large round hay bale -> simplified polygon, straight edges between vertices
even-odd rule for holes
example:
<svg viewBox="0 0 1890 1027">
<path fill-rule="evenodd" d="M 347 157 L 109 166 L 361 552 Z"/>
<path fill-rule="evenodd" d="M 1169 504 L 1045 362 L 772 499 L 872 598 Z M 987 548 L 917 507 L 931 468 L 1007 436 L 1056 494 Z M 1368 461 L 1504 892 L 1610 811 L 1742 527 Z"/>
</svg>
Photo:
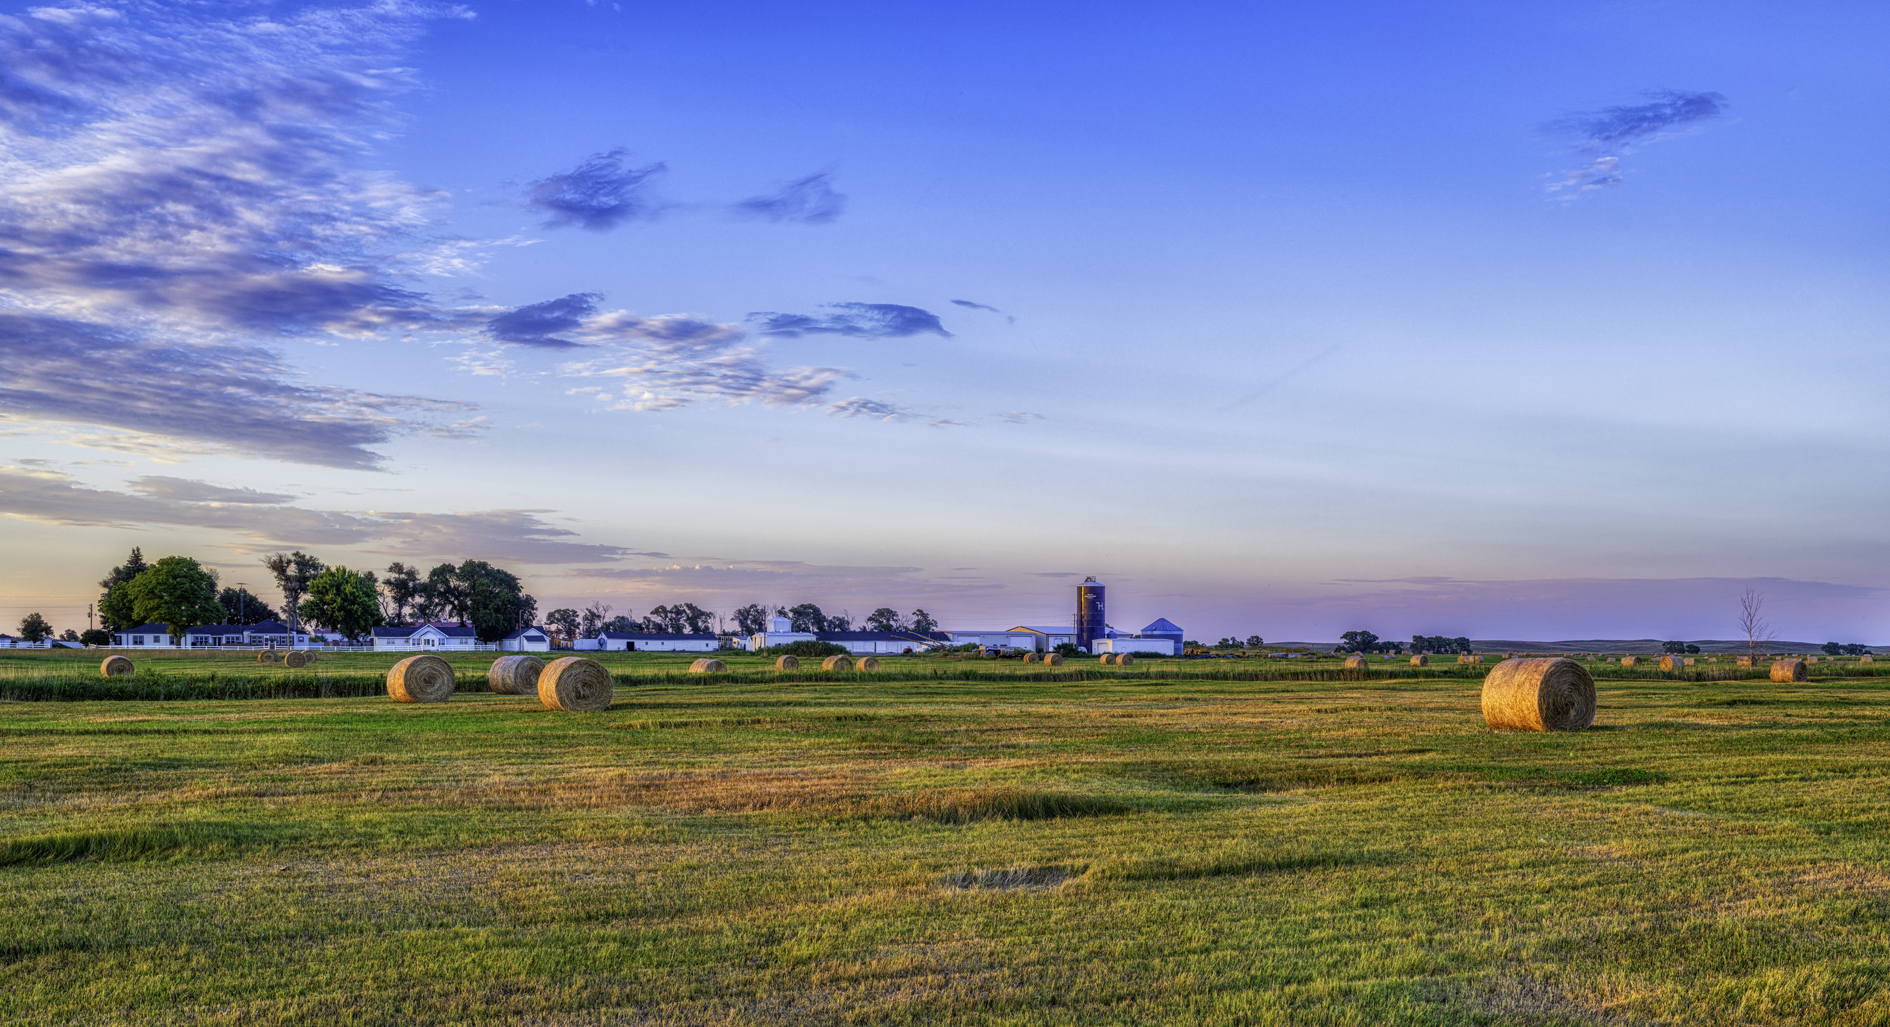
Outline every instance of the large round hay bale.
<svg viewBox="0 0 1890 1027">
<path fill-rule="evenodd" d="M 1047 666 L 1059 666 L 1064 663 L 1064 656 L 1060 653 L 1046 653 L 1043 657 L 1043 663 Z"/>
<path fill-rule="evenodd" d="M 132 661 L 127 657 L 120 655 L 113 655 L 104 659 L 101 664 L 101 674 L 105 677 L 123 676 L 133 674 L 135 669 Z"/>
<path fill-rule="evenodd" d="M 279 656 L 275 649 L 272 648 L 261 650 L 257 654 L 257 661 L 262 664 L 273 664 L 278 662 Z"/>
<path fill-rule="evenodd" d="M 510 695 L 535 695 L 538 677 L 544 668 L 543 661 L 531 655 L 515 654 L 497 658 L 491 665 L 488 672 L 488 683 L 492 693 Z"/>
<path fill-rule="evenodd" d="M 309 661 L 308 654 L 298 650 L 293 650 L 284 655 L 284 665 L 291 669 L 300 669 L 306 666 Z"/>
<path fill-rule="evenodd" d="M 1364 670 L 1368 669 L 1368 662 L 1366 658 L 1360 655 L 1354 655 L 1346 658 L 1344 665 L 1344 669 L 1349 670 Z"/>
<path fill-rule="evenodd" d="M 1661 671 L 1670 672 L 1684 669 L 1685 664 L 1684 657 L 1666 656 L 1662 656 L 1658 663 L 1658 667 Z"/>
<path fill-rule="evenodd" d="M 1596 694 L 1592 678 L 1579 662 L 1562 658 L 1509 659 L 1495 666 L 1485 678 L 1482 694 L 1482 708 L 1488 725 L 1494 729 L 1545 731 L 1581 730 L 1591 726 L 1596 706 Z"/>
<path fill-rule="evenodd" d="M 856 662 L 854 669 L 861 672 L 876 671 L 880 669 L 880 661 L 874 656 L 869 655 L 860 657 Z"/>
<path fill-rule="evenodd" d="M 1620 657 L 1620 666 L 1632 668 L 1637 665 L 1638 661 L 1636 657 L 1629 656 Z"/>
<path fill-rule="evenodd" d="M 1041 657 L 1038 653 L 1030 652 L 1023 657 L 1023 661 L 1027 664 L 1035 664 L 1041 662 Z"/>
<path fill-rule="evenodd" d="M 1428 655 L 1420 653 L 1421 654 L 1413 655 L 1410 659 L 1410 665 L 1414 667 L 1424 667 L 1429 665 Z"/>
<path fill-rule="evenodd" d="M 708 658 L 698 658 L 691 663 L 690 673 L 718 673 L 727 671 L 726 663 L 717 659 Z"/>
<path fill-rule="evenodd" d="M 566 657 L 550 662 L 538 676 L 536 690 L 541 703 L 549 709 L 577 712 L 596 712 L 608 709 L 613 698 L 613 682 L 608 671 L 595 660 L 578 657 Z"/>
<path fill-rule="evenodd" d="M 1803 682 L 1807 680 L 1808 674 L 1808 667 L 1803 659 L 1786 659 L 1774 661 L 1770 669 L 1770 680 L 1774 682 Z"/>
<path fill-rule="evenodd" d="M 834 655 L 824 659 L 822 663 L 822 670 L 844 672 L 853 670 L 855 661 L 848 655 Z"/>
<path fill-rule="evenodd" d="M 1859 660 L 1860 664 L 1874 664 L 1874 659 L 1872 655 L 1862 655 Z"/>
<path fill-rule="evenodd" d="M 396 701 L 406 703 L 431 703 L 448 701 L 453 693 L 455 684 L 454 672 L 450 664 L 441 657 L 427 654 L 407 658 L 396 663 L 389 671 L 386 685 L 389 696 Z"/>
<path fill-rule="evenodd" d="M 1116 654 L 1112 653 L 1104 653 L 1099 656 L 1099 663 L 1106 666 L 1111 665 L 1115 665 L 1116 661 Z"/>
<path fill-rule="evenodd" d="M 775 663 L 775 669 L 778 671 L 794 671 L 799 669 L 800 662 L 797 656 L 791 655 L 783 655 L 778 657 Z"/>
</svg>

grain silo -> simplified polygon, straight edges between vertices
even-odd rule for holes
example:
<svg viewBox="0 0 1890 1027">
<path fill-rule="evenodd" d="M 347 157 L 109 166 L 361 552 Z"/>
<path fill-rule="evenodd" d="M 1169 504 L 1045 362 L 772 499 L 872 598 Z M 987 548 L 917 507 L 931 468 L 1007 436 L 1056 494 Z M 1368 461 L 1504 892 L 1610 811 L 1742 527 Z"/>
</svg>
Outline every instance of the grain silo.
<svg viewBox="0 0 1890 1027">
<path fill-rule="evenodd" d="M 1106 632 L 1104 587 L 1091 576 L 1078 586 L 1077 608 L 1075 630 L 1075 643 L 1085 651 L 1092 651 L 1092 641 Z"/>
</svg>

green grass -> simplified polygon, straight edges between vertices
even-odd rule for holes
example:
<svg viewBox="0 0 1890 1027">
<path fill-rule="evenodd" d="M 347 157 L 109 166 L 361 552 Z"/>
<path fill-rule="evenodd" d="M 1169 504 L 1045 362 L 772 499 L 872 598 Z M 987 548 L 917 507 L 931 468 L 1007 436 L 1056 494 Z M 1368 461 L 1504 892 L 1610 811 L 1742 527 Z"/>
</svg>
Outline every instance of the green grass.
<svg viewBox="0 0 1890 1027">
<path fill-rule="evenodd" d="M 898 660 L 876 675 L 775 674 L 739 657 L 726 675 L 690 676 L 677 656 L 610 656 L 618 702 L 601 715 L 552 714 L 531 699 L 471 691 L 437 707 L 394 705 L 377 692 L 389 655 L 336 656 L 296 673 L 230 655 L 164 654 L 139 660 L 152 690 L 227 689 L 221 700 L 0 702 L 0 1022 L 27 1024 L 1497 1023 L 1890 1024 L 1890 688 L 1865 667 L 1817 665 L 1813 682 L 1776 685 L 1724 664 L 1681 675 L 1601 669 L 1597 728 L 1568 735 L 1492 734 L 1480 722 L 1477 667 L 1398 668 L 1348 677 L 1328 660 L 1287 667 L 1255 660 L 1033 670 L 1009 661 Z M 0 687 L 38 696 L 96 670 L 96 655 L 0 654 Z M 491 654 L 454 658 L 464 687 L 474 686 Z"/>
</svg>

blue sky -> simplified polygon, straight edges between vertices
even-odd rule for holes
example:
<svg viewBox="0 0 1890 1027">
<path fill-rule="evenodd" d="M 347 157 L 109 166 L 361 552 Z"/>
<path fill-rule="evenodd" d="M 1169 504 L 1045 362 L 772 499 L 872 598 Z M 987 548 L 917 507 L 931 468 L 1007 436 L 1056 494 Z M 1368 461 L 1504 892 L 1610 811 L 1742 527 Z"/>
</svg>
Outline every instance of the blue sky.
<svg viewBox="0 0 1890 1027">
<path fill-rule="evenodd" d="M 1866 4 L 1260 5 L 652 5 L 546 1 L 465 5 L 170 4 L 2 9 L 0 330 L 0 618 L 36 609 L 77 627 L 96 580 L 130 548 L 198 555 L 232 581 L 261 585 L 257 554 L 297 546 L 352 567 L 480 556 L 522 572 L 541 605 L 815 603 L 852 612 L 923 606 L 950 624 L 1064 621 L 1084 573 L 1107 581 L 1118 628 L 1169 616 L 1196 637 L 1332 638 L 1342 630 L 1529 638 L 1730 636 L 1740 590 L 1757 582 L 1783 635 L 1886 642 L 1884 346 L 1886 11 Z"/>
</svg>

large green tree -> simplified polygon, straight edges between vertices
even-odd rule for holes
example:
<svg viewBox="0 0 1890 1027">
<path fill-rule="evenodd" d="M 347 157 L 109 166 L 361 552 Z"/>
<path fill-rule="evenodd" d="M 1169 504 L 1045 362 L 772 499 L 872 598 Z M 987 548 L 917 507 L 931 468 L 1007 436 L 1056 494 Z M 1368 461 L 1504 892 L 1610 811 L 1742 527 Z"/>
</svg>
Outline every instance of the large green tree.
<svg viewBox="0 0 1890 1027">
<path fill-rule="evenodd" d="M 390 617 L 393 622 L 405 624 L 408 611 L 415 607 L 421 597 L 422 587 L 417 568 L 411 568 L 396 560 L 386 568 L 386 577 L 380 584 L 386 595 L 388 603 L 391 608 Z"/>
<path fill-rule="evenodd" d="M 352 640 L 357 640 L 384 621 L 379 604 L 375 583 L 370 577 L 340 566 L 329 567 L 309 581 L 306 599 L 300 604 L 299 613 L 309 622 L 340 633 Z"/>
<path fill-rule="evenodd" d="M 120 588 L 134 579 L 148 567 L 141 553 L 141 548 L 134 547 L 125 563 L 113 569 L 99 584 L 104 591 L 101 596 L 97 608 L 102 625 L 108 630 L 119 630 L 138 626 L 139 622 L 132 608 L 129 596 Z"/>
<path fill-rule="evenodd" d="M 31 643 L 37 643 L 51 637 L 53 633 L 53 629 L 40 613 L 34 611 L 22 620 L 20 626 L 20 638 L 24 641 Z"/>
<path fill-rule="evenodd" d="M 517 629 L 530 623 L 536 611 L 536 600 L 523 592 L 520 578 L 483 561 L 467 560 L 453 570 L 452 578 L 456 588 L 463 592 L 461 621 L 473 625 L 480 642 L 495 642 Z"/>
<path fill-rule="evenodd" d="M 326 569 L 321 560 L 298 550 L 288 554 L 278 553 L 265 557 L 262 562 L 275 578 L 284 598 L 285 610 L 289 614 L 291 637 L 301 629 L 296 614 L 311 581 Z"/>
<path fill-rule="evenodd" d="M 261 599 L 245 588 L 234 588 L 224 587 L 219 594 L 218 600 L 225 612 L 224 624 L 252 625 L 276 618 L 276 612 Z"/>
<path fill-rule="evenodd" d="M 191 627 L 220 622 L 225 612 L 218 600 L 217 578 L 191 558 L 174 556 L 160 559 L 123 587 L 131 603 L 136 621 L 164 624 L 170 634 L 179 638 Z"/>
</svg>

